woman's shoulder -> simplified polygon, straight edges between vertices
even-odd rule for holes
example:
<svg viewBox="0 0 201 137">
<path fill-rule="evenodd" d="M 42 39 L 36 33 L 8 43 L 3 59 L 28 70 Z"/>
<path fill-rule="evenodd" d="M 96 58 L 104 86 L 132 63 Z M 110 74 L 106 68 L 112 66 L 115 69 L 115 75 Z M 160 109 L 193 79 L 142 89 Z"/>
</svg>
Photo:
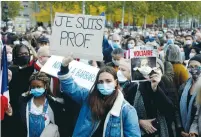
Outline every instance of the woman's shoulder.
<svg viewBox="0 0 201 137">
<path fill-rule="evenodd" d="M 136 112 L 135 108 L 131 105 L 128 101 L 124 100 L 122 106 L 122 113 L 129 113 L 131 111 L 135 111 Z"/>
</svg>

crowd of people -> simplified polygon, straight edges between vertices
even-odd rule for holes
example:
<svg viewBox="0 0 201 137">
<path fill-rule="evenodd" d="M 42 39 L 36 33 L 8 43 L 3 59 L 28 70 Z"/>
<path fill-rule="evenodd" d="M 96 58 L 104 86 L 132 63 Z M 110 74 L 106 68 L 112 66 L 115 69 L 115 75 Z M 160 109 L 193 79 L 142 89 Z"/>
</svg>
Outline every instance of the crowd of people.
<svg viewBox="0 0 201 137">
<path fill-rule="evenodd" d="M 10 101 L 5 109 L 5 114 L 1 115 L 1 131 L 2 137 L 13 137 L 17 136 L 22 137 L 99 137 L 163 137 L 201 137 L 201 31 L 199 28 L 195 29 L 172 29 L 150 28 L 142 30 L 131 30 L 115 28 L 105 28 L 103 38 L 102 47 L 103 61 L 89 60 L 83 62 L 89 65 L 100 69 L 91 90 L 85 89 L 76 83 L 69 72 L 69 63 L 74 60 L 82 62 L 82 59 L 76 59 L 69 55 L 63 59 L 57 78 L 40 71 L 51 56 L 49 50 L 50 42 L 51 28 L 46 28 L 42 26 L 37 26 L 29 30 L 24 34 L 18 34 L 7 31 L 6 27 L 2 28 L 1 33 L 1 39 L 7 50 L 8 74 Z M 139 82 L 131 82 L 131 61 L 130 50 L 137 46 L 153 46 L 157 48 L 158 54 L 156 62 L 156 68 L 151 71 L 155 73 L 146 74 L 142 71 L 138 79 L 143 79 L 145 75 L 149 75 L 149 81 Z M 5 102 L 1 96 L 1 105 Z"/>
</svg>

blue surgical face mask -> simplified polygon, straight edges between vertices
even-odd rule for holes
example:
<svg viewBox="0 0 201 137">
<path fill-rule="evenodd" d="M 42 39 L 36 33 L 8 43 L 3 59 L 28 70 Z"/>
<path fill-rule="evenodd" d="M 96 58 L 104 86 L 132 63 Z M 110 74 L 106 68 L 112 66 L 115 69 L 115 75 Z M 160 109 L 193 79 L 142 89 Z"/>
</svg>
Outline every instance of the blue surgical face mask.
<svg viewBox="0 0 201 137">
<path fill-rule="evenodd" d="M 168 39 L 167 42 L 167 44 L 174 44 L 174 40 L 172 39 Z"/>
<path fill-rule="evenodd" d="M 149 36 L 149 41 L 152 42 L 156 39 L 152 36 Z"/>
<path fill-rule="evenodd" d="M 122 48 L 121 47 L 119 43 L 113 42 L 113 47 L 114 49 L 118 48 Z"/>
<path fill-rule="evenodd" d="M 163 36 L 163 34 L 159 33 L 158 36 L 160 38 L 164 37 Z"/>
<path fill-rule="evenodd" d="M 45 90 L 44 88 L 33 88 L 35 89 L 31 89 L 30 93 L 33 94 L 34 97 L 38 97 L 44 94 Z"/>
<path fill-rule="evenodd" d="M 111 95 L 115 89 L 115 86 L 113 82 L 107 84 L 106 83 L 102 84 L 97 84 L 97 88 L 102 95 Z"/>
<path fill-rule="evenodd" d="M 128 44 L 128 49 L 130 49 L 134 48 L 134 44 Z"/>
</svg>

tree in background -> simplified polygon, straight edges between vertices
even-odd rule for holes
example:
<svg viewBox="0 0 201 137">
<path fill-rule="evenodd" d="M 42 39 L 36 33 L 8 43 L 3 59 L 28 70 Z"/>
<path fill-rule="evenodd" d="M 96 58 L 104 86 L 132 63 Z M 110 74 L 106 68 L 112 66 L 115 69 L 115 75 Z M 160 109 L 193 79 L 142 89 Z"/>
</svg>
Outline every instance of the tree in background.
<svg viewBox="0 0 201 137">
<path fill-rule="evenodd" d="M 182 17 L 182 15 L 186 17 L 196 18 L 200 17 L 199 12 L 201 8 L 201 2 L 199 1 L 192 2 L 188 1 L 125 1 L 124 12 L 125 12 L 124 17 L 124 23 L 129 24 L 131 24 L 140 26 L 144 25 L 145 28 L 146 24 L 150 24 L 155 23 L 156 20 L 162 20 L 171 18 Z M 37 19 L 37 21 L 41 21 L 46 22 L 50 21 L 50 12 L 54 18 L 54 16 L 56 12 L 60 12 L 76 14 L 82 14 L 82 1 L 54 1 L 50 2 L 48 1 L 44 2 L 41 1 L 37 2 L 40 8 L 40 12 L 37 12 L 33 14 Z M 123 2 L 121 1 L 85 1 L 85 14 L 90 15 L 98 15 L 103 12 L 105 12 L 106 13 L 107 21 L 114 22 L 121 22 L 122 16 L 122 10 Z M 52 12 L 51 12 L 50 8 L 51 6 L 52 8 Z"/>
<path fill-rule="evenodd" d="M 23 7 L 21 5 L 20 1 L 1 1 L 1 7 L 2 19 L 6 18 L 4 17 L 5 15 L 3 13 L 4 8 L 3 8 L 5 4 L 8 6 L 8 18 L 14 19 L 13 18 L 17 16 L 18 16 L 18 15 L 21 9 L 22 11 Z"/>
</svg>

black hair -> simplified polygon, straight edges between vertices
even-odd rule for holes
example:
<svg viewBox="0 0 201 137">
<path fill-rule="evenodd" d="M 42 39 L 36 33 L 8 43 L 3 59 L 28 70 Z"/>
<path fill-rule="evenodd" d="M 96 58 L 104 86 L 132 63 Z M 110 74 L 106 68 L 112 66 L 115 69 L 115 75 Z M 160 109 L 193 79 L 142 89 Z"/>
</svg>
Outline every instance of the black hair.
<svg viewBox="0 0 201 137">
<path fill-rule="evenodd" d="M 29 54 L 29 56 L 31 56 L 30 51 L 30 49 L 25 45 L 21 43 L 21 44 L 16 45 L 13 49 L 12 56 L 13 54 L 13 64 L 16 65 L 17 65 L 16 60 L 16 59 L 18 56 L 18 54 L 21 48 L 26 48 L 28 50 Z"/>
<path fill-rule="evenodd" d="M 50 88 L 50 78 L 46 73 L 42 72 L 34 72 L 30 77 L 29 81 L 30 85 L 33 80 L 38 80 L 43 82 L 46 88 L 46 92 L 43 94 L 47 94 L 53 97 L 54 97 L 54 96 L 51 91 Z"/>
<path fill-rule="evenodd" d="M 135 38 L 131 37 L 129 39 L 128 37 L 126 44 L 125 49 L 128 50 L 128 42 L 132 40 L 134 40 L 135 44 L 134 46 L 136 46 L 137 42 Z"/>
<path fill-rule="evenodd" d="M 185 38 L 190 37 L 193 39 L 193 36 L 191 35 L 187 35 L 183 38 L 187 39 Z"/>
<path fill-rule="evenodd" d="M 164 34 L 164 31 L 162 30 L 158 30 L 161 32 Z"/>
</svg>

